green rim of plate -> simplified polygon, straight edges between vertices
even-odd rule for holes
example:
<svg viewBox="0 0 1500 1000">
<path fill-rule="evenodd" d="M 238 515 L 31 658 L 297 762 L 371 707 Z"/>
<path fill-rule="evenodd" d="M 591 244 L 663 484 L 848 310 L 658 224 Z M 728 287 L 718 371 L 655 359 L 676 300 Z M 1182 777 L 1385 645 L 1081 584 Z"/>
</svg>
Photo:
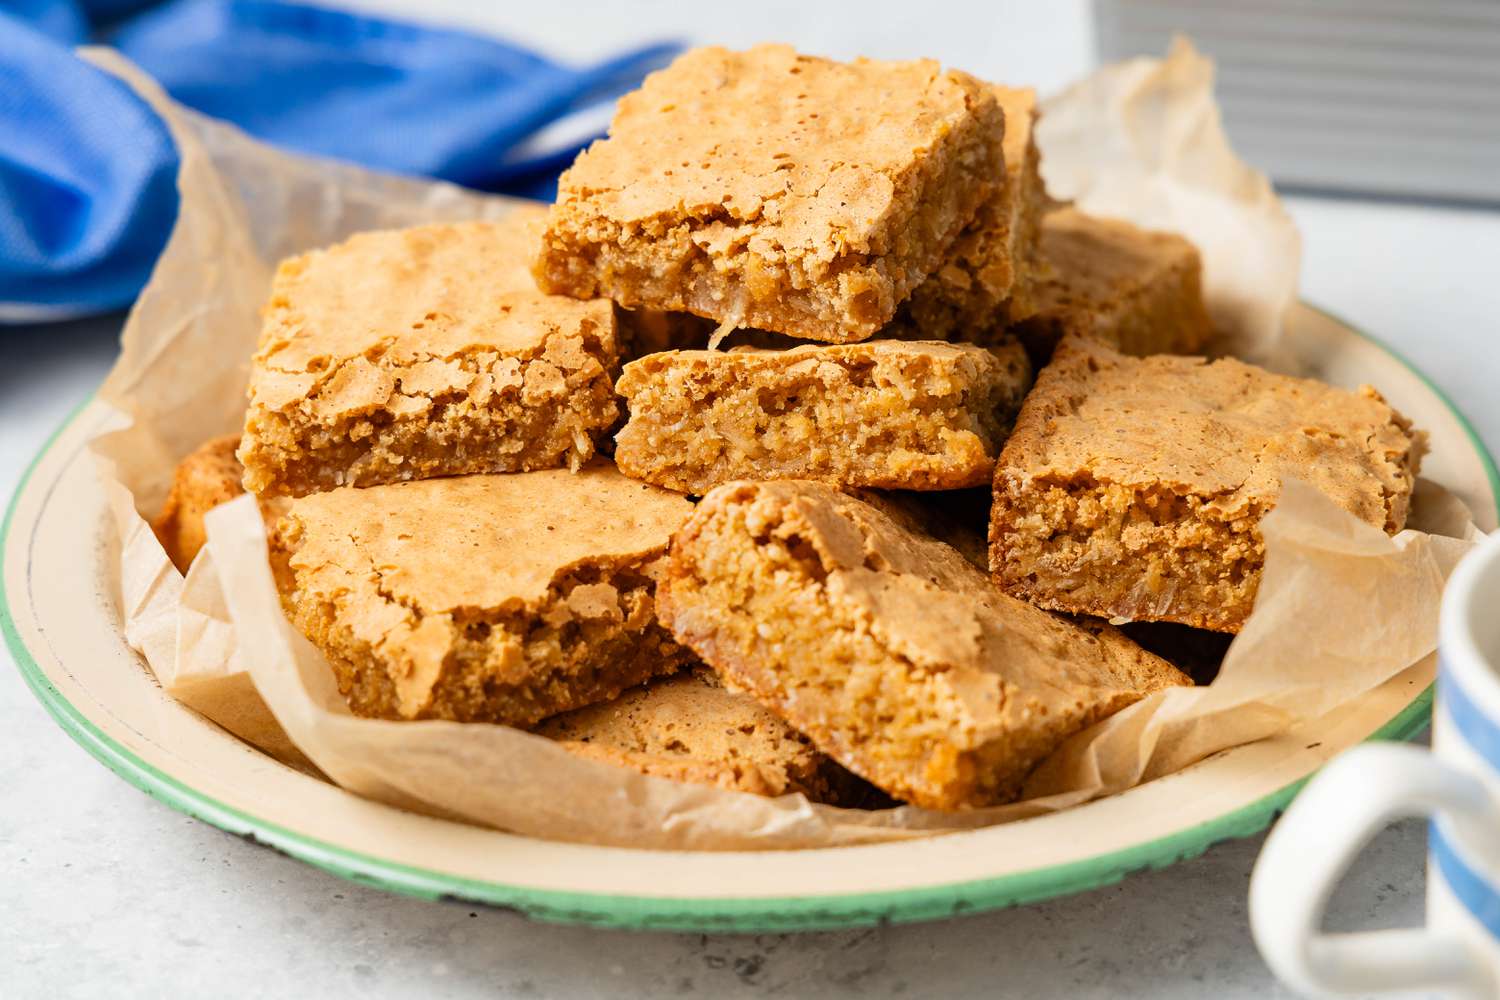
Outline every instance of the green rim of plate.
<svg viewBox="0 0 1500 1000">
<path fill-rule="evenodd" d="M 685 931 L 754 932 L 812 930 L 924 921 L 1024 904 L 1116 883 L 1131 873 L 1160 868 L 1200 855 L 1217 843 L 1256 834 L 1270 825 L 1308 779 L 1298 780 L 1240 809 L 1165 837 L 1078 862 L 942 886 L 835 896 L 690 899 L 545 890 L 464 878 L 384 860 L 299 834 L 219 802 L 154 767 L 102 732 L 53 686 L 22 642 L 13 619 L 0 564 L 0 631 L 26 682 L 55 721 L 82 747 L 133 785 L 172 808 L 357 883 L 420 898 L 459 900 L 512 910 L 541 921 L 601 927 Z M 1422 381 L 1456 418 L 1485 469 L 1494 496 L 1500 499 L 1500 471 L 1473 426 L 1439 388 L 1400 354 L 1331 313 L 1314 309 L 1376 346 Z M 1405 741 L 1420 732 L 1430 720 L 1434 689 L 1430 685 L 1370 738 Z M 5 550 L 19 499 L 41 459 L 90 402 L 85 400 L 53 433 L 21 478 L 0 528 L 0 555 Z"/>
</svg>

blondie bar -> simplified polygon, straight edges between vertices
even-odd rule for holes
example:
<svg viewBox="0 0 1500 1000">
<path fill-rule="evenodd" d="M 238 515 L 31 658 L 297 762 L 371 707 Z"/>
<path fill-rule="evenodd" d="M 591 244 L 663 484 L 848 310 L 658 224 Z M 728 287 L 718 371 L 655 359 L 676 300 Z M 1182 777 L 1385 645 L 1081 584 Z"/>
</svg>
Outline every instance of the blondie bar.
<svg viewBox="0 0 1500 1000">
<path fill-rule="evenodd" d="M 173 482 L 162 510 L 152 525 L 152 529 L 176 568 L 185 574 L 206 540 L 204 517 L 211 509 L 244 493 L 241 482 L 243 470 L 234 453 L 240 440 L 238 435 L 228 435 L 209 440 L 183 459 L 174 471 Z"/>
<path fill-rule="evenodd" d="M 587 298 L 604 295 L 627 307 L 696 313 L 727 326 L 761 328 L 829 343 L 865 340 L 891 320 L 899 303 L 941 263 L 956 238 L 1003 178 L 1004 116 L 992 90 L 965 74 L 941 68 L 933 61 L 840 63 L 798 54 L 786 45 L 763 45 L 740 53 L 718 48 L 693 49 L 620 100 L 608 137 L 588 148 L 562 176 L 535 272 L 541 289 Z"/>
<path fill-rule="evenodd" d="M 1072 208 L 1060 208 L 1044 215 L 1038 242 L 1041 278 L 1031 286 L 1036 313 L 1012 328 L 1040 364 L 1066 334 L 1088 336 L 1126 354 L 1194 353 L 1203 350 L 1214 330 L 1202 295 L 1200 255 L 1192 243 L 1176 234 L 1143 230 L 1123 221 L 1093 217 Z"/>
<path fill-rule="evenodd" d="M 1175 669 L 1104 625 L 1096 634 L 999 592 L 984 574 L 947 545 L 908 530 L 878 509 L 820 483 L 783 481 L 727 484 L 709 493 L 676 535 L 659 593 L 661 619 L 711 666 L 812 739 L 822 751 L 897 798 L 930 808 L 957 809 L 1000 803 L 1014 796 L 1028 773 L 1067 737 L 1159 688 L 1190 683 Z"/>
<path fill-rule="evenodd" d="M 1274 374 L 1236 360 L 1167 356 L 1133 359 L 1083 337 L 1064 340 L 1030 392 L 997 466 L 991 524 L 991 565 L 996 581 L 1009 592 L 1046 608 L 1125 619 L 1170 621 L 1219 631 L 1238 632 L 1251 611 L 1265 555 L 1258 522 L 1276 504 L 1283 478 L 1301 479 L 1362 520 L 1394 534 L 1405 522 L 1424 439 L 1369 386 L 1351 392 L 1307 379 Z"/>
<path fill-rule="evenodd" d="M 571 752 L 660 777 L 768 796 L 800 792 L 815 802 L 847 803 L 858 780 L 811 745 L 805 737 L 747 695 L 728 691 L 711 671 L 700 668 L 629 690 L 615 699 L 548 719 L 534 731 L 557 741 Z"/>
<path fill-rule="evenodd" d="M 1031 289 L 1046 195 L 1039 171 L 1040 155 L 1034 139 L 1035 97 L 1033 90 L 995 87 L 994 92 L 1005 114 L 1004 151 L 1005 170 L 1003 182 L 958 237 L 941 265 L 902 305 L 893 326 L 899 330 L 910 330 L 923 339 L 951 340 L 989 338 L 993 331 L 1026 318 L 1036 309 Z"/>
<path fill-rule="evenodd" d="M 250 381 L 250 403 L 239 455 L 245 467 L 245 487 L 256 494 L 300 495 L 343 485 L 371 485 L 446 475 L 577 466 L 588 459 L 619 415 L 611 378 L 619 360 L 612 304 L 545 295 L 535 290 L 527 265 L 538 234 L 539 210 L 526 210 L 498 223 L 479 222 L 360 234 L 335 247 L 284 261 L 276 274 Z"/>
<path fill-rule="evenodd" d="M 618 383 L 631 417 L 617 437 L 616 460 L 627 475 L 696 496 L 732 479 L 806 478 L 837 485 L 932 490 L 971 486 L 988 481 L 1003 438 L 1030 382 L 1030 367 L 1019 345 L 1006 358 L 972 345 L 881 340 L 849 345 L 809 345 L 786 350 L 679 351 L 653 354 L 627 365 Z"/>
<path fill-rule="evenodd" d="M 271 534 L 272 561 L 287 613 L 298 629 L 329 658 L 341 690 L 355 714 L 396 719 L 438 718 L 529 726 L 546 717 L 605 700 L 656 675 L 671 673 L 691 658 L 656 621 L 653 596 L 658 565 L 672 533 L 692 507 L 683 497 L 625 478 L 607 463 L 598 460 L 575 474 L 564 470 L 454 477 L 357 489 L 347 487 L 294 500 Z"/>
</svg>

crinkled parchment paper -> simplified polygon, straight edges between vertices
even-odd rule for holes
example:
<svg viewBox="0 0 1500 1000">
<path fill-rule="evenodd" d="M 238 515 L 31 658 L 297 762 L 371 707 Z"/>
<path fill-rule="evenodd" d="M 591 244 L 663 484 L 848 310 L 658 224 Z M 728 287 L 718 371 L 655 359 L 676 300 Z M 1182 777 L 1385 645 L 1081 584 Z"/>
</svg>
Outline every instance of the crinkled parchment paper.
<svg viewBox="0 0 1500 1000">
<path fill-rule="evenodd" d="M 1105 67 L 1043 103 L 1036 136 L 1043 152 L 1042 172 L 1050 194 L 1093 214 L 1125 219 L 1143 227 L 1183 233 L 1198 246 L 1204 263 L 1204 295 L 1217 328 L 1235 354 L 1264 362 L 1282 360 L 1276 349 L 1285 312 L 1296 300 L 1301 251 L 1299 235 L 1266 176 L 1238 159 L 1229 144 L 1212 91 L 1214 65 L 1179 35 L 1165 60 L 1138 58 Z"/>
<path fill-rule="evenodd" d="M 810 804 L 799 795 L 771 799 L 651 778 L 571 755 L 544 739 L 496 725 L 367 720 L 349 715 L 323 657 L 284 620 L 269 571 L 263 529 L 254 501 L 244 497 L 210 514 L 209 543 L 184 580 L 173 568 L 142 517 L 159 509 L 176 462 L 206 438 L 238 430 L 262 301 L 276 260 L 364 229 L 504 214 L 508 201 L 272 151 L 233 129 L 178 108 L 118 57 L 96 50 L 90 57 L 132 83 L 168 121 L 182 156 L 180 216 L 170 242 L 124 330 L 122 357 L 100 393 L 127 425 L 93 442 L 120 539 L 120 590 L 128 637 L 170 693 L 243 739 L 358 793 L 399 806 L 547 838 L 621 845 L 707 849 L 812 847 L 902 838 L 1005 821 L 1065 807 L 1185 766 L 1218 750 L 1266 736 L 1343 704 L 1432 653 L 1441 584 L 1473 533 L 1464 511 L 1440 490 L 1425 489 L 1416 509 L 1433 535 L 1409 529 L 1393 539 L 1345 514 L 1308 488 L 1292 482 L 1263 526 L 1269 557 L 1257 608 L 1211 687 L 1161 693 L 1075 737 L 1034 775 L 1026 802 L 960 815 L 908 808 L 866 813 Z M 1217 127 L 1206 64 L 1185 47 L 1167 59 L 1107 68 L 1047 105 L 1043 141 L 1049 179 L 1093 210 L 1184 230 L 1204 244 L 1208 283 L 1220 324 L 1271 338 L 1295 292 L 1296 235 L 1261 178 L 1230 156 Z M 1108 156 L 1075 138 L 1110 135 Z"/>
</svg>

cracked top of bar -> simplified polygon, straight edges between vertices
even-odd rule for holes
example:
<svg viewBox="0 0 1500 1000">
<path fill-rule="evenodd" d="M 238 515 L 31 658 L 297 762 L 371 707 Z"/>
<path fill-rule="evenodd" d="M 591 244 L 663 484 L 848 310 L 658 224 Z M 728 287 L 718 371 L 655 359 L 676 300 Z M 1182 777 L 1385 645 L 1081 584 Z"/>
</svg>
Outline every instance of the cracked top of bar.
<svg viewBox="0 0 1500 1000">
<path fill-rule="evenodd" d="M 824 752 L 894 796 L 925 808 L 958 809 L 989 805 L 1012 798 L 1031 769 L 1071 734 L 1161 688 L 1192 683 L 1182 673 L 1106 626 L 1091 631 L 1000 593 L 959 551 L 907 527 L 878 508 L 817 482 L 726 483 L 704 498 L 674 537 L 658 593 L 660 618 L 710 666 L 803 732 Z"/>
<path fill-rule="evenodd" d="M 619 698 L 546 719 L 534 732 L 562 743 L 570 752 L 651 775 L 768 796 L 800 791 L 813 801 L 841 803 L 858 781 L 814 748 L 806 737 L 748 695 L 728 690 L 711 670 L 701 667 L 624 692 Z"/>
<path fill-rule="evenodd" d="M 1416 467 L 1426 440 L 1369 385 L 1350 391 L 1310 379 L 1277 374 L 1237 360 L 1163 355 L 1132 359 L 1084 337 L 1066 338 L 1027 399 L 1000 460 L 996 481 L 1009 480 L 1066 484 L 1078 489 L 1110 483 L 1131 488 L 1161 488 L 1210 500 L 1215 514 L 1226 519 L 1274 502 L 1283 477 L 1299 478 L 1362 520 L 1393 533 L 1405 525 Z"/>
<path fill-rule="evenodd" d="M 327 657 L 355 714 L 393 718 L 425 717 L 529 725 L 547 716 L 618 695 L 622 690 L 678 668 L 687 657 L 655 623 L 652 595 L 655 566 L 691 505 L 683 497 L 625 478 L 609 463 L 597 460 L 575 473 L 560 469 L 505 475 L 466 475 L 313 494 L 290 502 L 271 532 L 272 564 L 289 618 Z"/>
<path fill-rule="evenodd" d="M 586 562 L 622 563 L 656 555 L 693 507 L 682 496 L 625 478 L 602 459 L 575 473 L 556 469 L 520 475 L 460 476 L 374 489 L 332 491 L 294 500 L 289 516 L 298 524 L 296 557 L 314 579 L 322 575 L 342 580 L 350 573 L 379 579 L 381 600 L 372 600 L 372 613 L 396 603 L 419 614 L 439 614 L 461 609 L 532 610 L 543 600 L 556 577 Z"/>
<path fill-rule="evenodd" d="M 539 207 L 519 209 L 501 221 L 435 225 L 358 234 L 343 243 L 284 261 L 275 276 L 250 379 L 250 402 L 239 456 L 246 469 L 245 486 L 258 494 L 303 494 L 345 485 L 365 486 L 445 475 L 516 471 L 582 465 L 618 415 L 611 378 L 619 363 L 614 310 L 610 302 L 547 295 L 537 290 L 528 267 L 545 212 Z"/>
<path fill-rule="evenodd" d="M 448 361 L 478 348 L 510 355 L 540 345 L 552 332 L 588 330 L 613 342 L 611 306 L 603 300 L 585 301 L 538 293 L 526 268 L 537 212 L 529 210 L 510 223 L 475 222 L 362 233 L 334 247 L 290 259 L 279 267 L 269 302 L 252 385 L 252 402 L 272 409 L 308 397 L 315 409 L 334 411 L 362 405 L 386 405 L 392 392 L 375 373 L 380 363 L 430 366 L 403 380 L 402 391 L 408 396 L 441 389 L 451 378 Z"/>
<path fill-rule="evenodd" d="M 627 306 L 689 311 L 721 321 L 833 342 L 865 339 L 889 321 L 900 301 L 936 267 L 955 237 L 1003 177 L 1003 114 L 990 87 L 931 61 L 841 63 L 799 54 L 785 45 L 764 45 L 742 52 L 709 47 L 690 51 L 621 100 L 607 139 L 590 146 L 563 176 L 536 271 L 541 288 L 581 296 L 606 295 Z"/>
</svg>

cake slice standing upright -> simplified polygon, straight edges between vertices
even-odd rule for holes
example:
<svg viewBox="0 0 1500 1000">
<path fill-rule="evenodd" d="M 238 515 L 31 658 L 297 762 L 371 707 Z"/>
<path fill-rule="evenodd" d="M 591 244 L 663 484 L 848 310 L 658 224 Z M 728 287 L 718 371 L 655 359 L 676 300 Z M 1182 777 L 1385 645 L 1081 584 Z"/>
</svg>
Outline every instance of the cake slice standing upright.
<svg viewBox="0 0 1500 1000">
<path fill-rule="evenodd" d="M 996 342 L 1002 329 L 1031 315 L 1036 309 L 1032 287 L 1039 277 L 1039 232 L 1047 198 L 1040 172 L 1040 154 L 1035 141 L 1036 99 L 1032 90 L 996 86 L 992 88 L 1005 116 L 1003 179 L 955 241 L 939 268 L 913 292 L 900 309 L 890 331 L 912 339 L 971 340 L 986 344 Z"/>
</svg>

